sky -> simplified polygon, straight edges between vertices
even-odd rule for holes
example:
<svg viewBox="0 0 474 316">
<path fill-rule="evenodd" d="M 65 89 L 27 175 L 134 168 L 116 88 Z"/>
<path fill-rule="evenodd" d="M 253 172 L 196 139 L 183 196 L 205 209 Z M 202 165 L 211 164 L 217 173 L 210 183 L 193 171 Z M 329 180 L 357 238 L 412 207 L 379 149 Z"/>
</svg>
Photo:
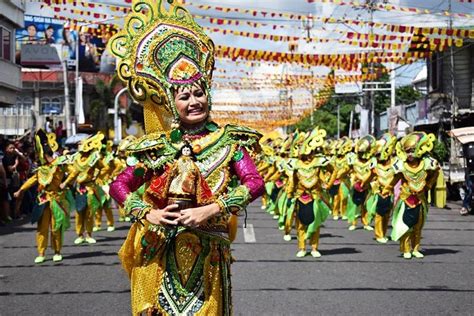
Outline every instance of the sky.
<svg viewBox="0 0 474 316">
<path fill-rule="evenodd" d="M 307 54 L 328 54 L 355 53 L 364 49 L 359 47 L 340 43 L 336 40 L 345 39 L 345 32 L 366 33 L 371 32 L 367 26 L 357 26 L 341 23 L 321 23 L 320 18 L 334 18 L 340 20 L 348 19 L 353 20 L 370 21 L 370 13 L 366 10 L 347 5 L 328 4 L 320 0 L 309 3 L 305 0 L 261 0 L 257 1 L 243 0 L 186 0 L 186 7 L 194 15 L 238 20 L 281 25 L 285 26 L 276 30 L 270 27 L 255 28 L 248 26 L 231 26 L 210 24 L 207 19 L 196 19 L 201 26 L 205 27 L 245 31 L 257 33 L 299 36 L 303 38 L 298 43 L 298 53 Z M 398 24 L 410 26 L 433 27 L 447 27 L 449 18 L 441 13 L 448 10 L 450 0 L 432 0 L 428 1 L 414 0 L 389 0 L 389 4 L 429 10 L 431 14 L 412 13 L 396 11 L 374 11 L 373 16 L 373 21 L 391 24 Z M 238 70 L 244 69 L 251 72 L 253 77 L 258 77 L 262 74 L 272 73 L 279 74 L 307 74 L 312 73 L 318 75 L 327 73 L 331 70 L 326 67 L 314 67 L 307 69 L 293 65 L 282 65 L 274 66 L 263 64 L 257 67 L 250 67 L 244 62 L 223 61 L 217 60 L 216 69 L 226 69 L 228 75 L 248 77 Z M 304 39 L 307 33 L 303 28 L 300 21 L 281 18 L 274 18 L 237 13 L 227 13 L 220 11 L 199 9 L 197 5 L 206 5 L 258 10 L 263 11 L 278 11 L 306 15 L 311 13 L 315 18 L 313 27 L 310 32 L 311 37 L 334 39 L 327 43 L 307 43 Z M 216 44 L 250 49 L 265 50 L 279 52 L 288 52 L 288 43 L 265 40 L 259 40 L 237 36 L 207 32 Z M 232 100 L 244 100 L 255 99 L 278 100 L 279 91 L 226 91 L 222 100 L 228 100 L 230 95 Z M 396 82 L 397 86 L 410 84 L 412 80 L 424 66 L 424 61 L 410 65 L 399 66 L 396 72 Z M 462 2 L 458 0 L 451 0 L 451 12 L 470 14 L 474 14 L 474 3 Z M 52 8 L 44 8 L 40 10 L 40 3 L 27 3 L 26 14 L 42 15 L 51 17 L 55 14 Z M 474 25 L 473 19 L 453 17 L 452 22 L 454 27 L 469 27 Z M 119 6 L 131 6 L 123 0 L 88 0 L 89 3 L 108 4 Z M 375 34 L 394 34 L 385 30 L 375 29 Z M 95 9 L 94 12 L 109 14 L 113 13 L 106 9 Z M 71 14 L 63 13 L 66 17 L 77 18 L 78 16 Z M 307 92 L 302 91 L 298 95 L 304 99 Z M 395 33 L 399 35 L 410 35 L 406 33 Z M 114 20 L 120 23 L 122 18 Z M 365 0 L 358 0 L 363 4 Z M 79 6 L 75 9 L 84 9 Z M 217 103 L 221 100 L 217 97 Z"/>
</svg>

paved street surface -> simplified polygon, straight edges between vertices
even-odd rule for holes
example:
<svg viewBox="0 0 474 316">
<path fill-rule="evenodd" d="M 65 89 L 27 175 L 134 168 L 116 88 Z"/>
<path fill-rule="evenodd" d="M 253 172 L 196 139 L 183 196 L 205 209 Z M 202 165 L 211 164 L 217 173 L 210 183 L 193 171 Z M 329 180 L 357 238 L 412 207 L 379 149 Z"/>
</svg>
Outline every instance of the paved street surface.
<svg viewBox="0 0 474 316">
<path fill-rule="evenodd" d="M 255 236 L 255 243 L 245 242 L 242 228 L 234 245 L 233 288 L 234 314 L 239 315 L 391 315 L 474 315 L 474 216 L 460 217 L 457 209 L 447 210 L 431 209 L 423 234 L 422 244 L 426 258 L 406 260 L 399 255 L 398 243 L 390 242 L 386 245 L 379 245 L 373 240 L 372 233 L 359 229 L 353 232 L 348 231 L 346 223 L 329 219 L 321 230 L 320 250 L 323 256 L 317 260 L 311 257 L 296 258 L 296 239 L 286 243 L 272 218 L 261 210 L 258 202 L 249 207 L 247 223 L 253 225 L 255 235 L 246 234 L 248 242 Z M 51 260 L 52 252 L 48 250 L 49 260 L 41 265 L 35 265 L 33 261 L 36 255 L 35 242 L 35 226 L 27 223 L 18 226 L 0 227 L 0 315 L 126 315 L 130 314 L 129 282 L 119 263 L 116 253 L 127 233 L 128 225 L 119 222 L 117 231 L 110 233 L 102 231 L 95 234 L 98 244 L 75 246 L 73 228 L 68 231 L 64 239 L 63 262 L 55 265 Z"/>
</svg>

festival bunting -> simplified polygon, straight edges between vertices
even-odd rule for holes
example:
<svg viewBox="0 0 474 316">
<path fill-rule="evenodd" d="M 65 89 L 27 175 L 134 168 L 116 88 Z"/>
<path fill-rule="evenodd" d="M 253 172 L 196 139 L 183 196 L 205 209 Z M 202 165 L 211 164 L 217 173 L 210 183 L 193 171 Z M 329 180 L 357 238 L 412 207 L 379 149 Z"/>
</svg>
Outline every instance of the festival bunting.
<svg viewBox="0 0 474 316">
<path fill-rule="evenodd" d="M 308 3 L 313 3 L 317 2 L 322 3 L 326 3 L 338 5 L 344 5 L 354 7 L 359 7 L 367 9 L 374 9 L 388 11 L 396 11 L 415 14 L 422 14 L 439 15 L 470 19 L 474 16 L 471 14 L 452 12 L 444 10 L 445 11 L 435 11 L 428 9 L 423 9 L 412 7 L 408 7 L 400 6 L 390 3 L 368 3 L 357 1 L 333 0 L 307 0 Z"/>
</svg>

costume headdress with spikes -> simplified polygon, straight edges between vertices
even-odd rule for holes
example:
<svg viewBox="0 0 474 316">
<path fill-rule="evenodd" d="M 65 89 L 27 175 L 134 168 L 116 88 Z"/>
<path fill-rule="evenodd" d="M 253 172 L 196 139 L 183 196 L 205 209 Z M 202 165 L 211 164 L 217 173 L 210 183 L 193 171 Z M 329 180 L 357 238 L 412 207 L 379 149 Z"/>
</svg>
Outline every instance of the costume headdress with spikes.
<svg viewBox="0 0 474 316">
<path fill-rule="evenodd" d="M 300 154 L 303 155 L 307 155 L 309 154 L 316 149 L 324 146 L 326 133 L 326 130 L 315 127 L 311 132 L 306 138 L 303 143 L 300 147 Z"/>
<path fill-rule="evenodd" d="M 102 147 L 102 140 L 103 140 L 105 136 L 100 132 L 97 133 L 97 134 L 87 138 L 87 139 L 82 140 L 79 146 L 79 151 L 86 153 L 95 150 L 100 150 Z"/>
<path fill-rule="evenodd" d="M 396 145 L 397 155 L 402 161 L 406 161 L 407 157 L 407 152 L 412 150 L 415 158 L 421 158 L 425 154 L 429 152 L 433 149 L 434 143 L 436 139 L 435 135 L 431 133 L 427 134 L 424 132 L 412 132 L 401 139 Z"/>
<path fill-rule="evenodd" d="M 346 136 L 344 136 L 338 140 L 337 147 L 337 155 L 342 156 L 352 151 L 353 145 L 353 140 Z"/>
<path fill-rule="evenodd" d="M 209 106 L 211 106 L 210 93 L 211 80 L 214 63 L 214 44 L 185 8 L 177 4 L 175 0 L 133 0 L 131 12 L 125 20 L 124 29 L 115 35 L 110 41 L 110 50 L 118 58 L 117 69 L 120 79 L 126 83 L 129 92 L 133 99 L 144 106 L 145 129 L 147 133 L 168 131 L 171 127 L 176 128 L 179 118 L 174 99 L 174 94 L 177 89 L 183 87 L 189 87 L 196 83 L 202 87 L 207 95 Z"/>
<path fill-rule="evenodd" d="M 48 146 L 51 150 L 53 153 L 57 151 L 59 147 L 57 142 L 56 141 L 56 135 L 53 133 L 47 133 L 42 129 L 38 129 L 36 133 L 35 134 L 35 149 L 38 155 L 39 159 L 41 165 L 45 165 L 47 162 L 45 156 L 44 157 L 45 151 L 45 147 Z"/>
<path fill-rule="evenodd" d="M 392 155 L 395 149 L 396 144 L 397 140 L 396 136 L 395 136 L 390 133 L 384 133 L 377 142 L 377 153 L 379 156 L 380 161 L 385 161 L 389 159 Z"/>
<path fill-rule="evenodd" d="M 366 135 L 358 140 L 355 146 L 355 152 L 359 155 L 364 159 L 368 159 L 372 157 L 375 154 L 376 150 L 376 139 L 371 135 Z"/>
</svg>

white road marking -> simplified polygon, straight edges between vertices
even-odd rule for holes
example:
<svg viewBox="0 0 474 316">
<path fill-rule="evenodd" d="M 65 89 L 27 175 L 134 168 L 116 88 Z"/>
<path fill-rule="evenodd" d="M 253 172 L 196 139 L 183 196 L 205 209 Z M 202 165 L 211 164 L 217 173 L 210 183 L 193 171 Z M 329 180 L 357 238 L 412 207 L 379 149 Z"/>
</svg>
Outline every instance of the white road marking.
<svg viewBox="0 0 474 316">
<path fill-rule="evenodd" d="M 245 242 L 248 243 L 256 243 L 256 239 L 254 231 L 253 224 L 247 224 L 246 227 L 243 227 L 244 239 Z"/>
</svg>

